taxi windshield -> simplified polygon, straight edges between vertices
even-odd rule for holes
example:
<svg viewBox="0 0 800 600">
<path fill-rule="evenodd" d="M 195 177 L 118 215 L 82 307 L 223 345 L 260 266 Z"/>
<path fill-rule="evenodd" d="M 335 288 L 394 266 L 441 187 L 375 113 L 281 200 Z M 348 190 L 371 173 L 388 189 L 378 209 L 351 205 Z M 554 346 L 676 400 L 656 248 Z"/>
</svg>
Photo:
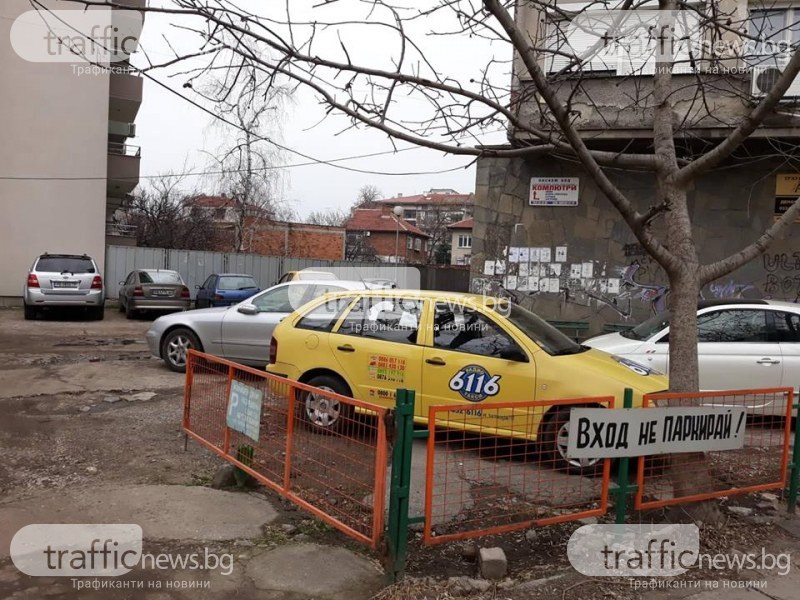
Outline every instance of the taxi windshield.
<svg viewBox="0 0 800 600">
<path fill-rule="evenodd" d="M 557 329 L 533 313 L 513 303 L 509 307 L 500 305 L 496 308 L 501 310 L 511 322 L 546 352 L 553 356 L 576 354 L 586 351 L 586 347 L 575 342 Z"/>
</svg>

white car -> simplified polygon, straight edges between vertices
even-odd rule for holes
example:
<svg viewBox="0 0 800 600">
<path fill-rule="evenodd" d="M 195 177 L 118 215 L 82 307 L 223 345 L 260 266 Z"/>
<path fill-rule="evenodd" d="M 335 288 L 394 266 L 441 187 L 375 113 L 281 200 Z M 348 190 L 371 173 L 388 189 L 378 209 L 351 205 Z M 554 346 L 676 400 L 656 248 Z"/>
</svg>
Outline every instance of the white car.
<svg viewBox="0 0 800 600">
<path fill-rule="evenodd" d="M 706 391 L 784 387 L 800 388 L 800 304 L 767 300 L 728 300 L 701 302 L 698 311 L 698 350 L 700 389 Z M 670 316 L 668 310 L 627 331 L 600 336 L 586 340 L 586 345 L 629 359 L 663 372 L 668 373 L 669 324 Z M 763 411 L 767 414 L 784 414 L 778 405 Z"/>
</svg>

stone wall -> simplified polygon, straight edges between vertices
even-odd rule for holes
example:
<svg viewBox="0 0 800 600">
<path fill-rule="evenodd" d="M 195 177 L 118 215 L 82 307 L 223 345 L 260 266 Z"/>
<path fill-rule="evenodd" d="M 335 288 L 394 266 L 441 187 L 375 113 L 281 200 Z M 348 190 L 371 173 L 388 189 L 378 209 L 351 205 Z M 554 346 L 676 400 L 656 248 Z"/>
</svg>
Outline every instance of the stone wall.
<svg viewBox="0 0 800 600">
<path fill-rule="evenodd" d="M 605 323 L 635 323 L 669 306 L 669 291 L 665 275 L 656 262 L 646 255 L 609 201 L 604 197 L 578 163 L 543 157 L 530 160 L 480 159 L 477 169 L 475 217 L 471 269 L 471 289 L 477 292 L 510 283 L 522 289 L 512 291 L 519 301 L 547 319 L 590 321 L 591 333 L 600 333 Z M 733 165 L 718 170 L 697 181 L 689 193 L 696 240 L 703 263 L 725 257 L 751 242 L 773 222 L 775 199 L 775 173 L 799 172 L 800 168 L 762 161 L 749 164 Z M 768 253 L 704 288 L 702 298 L 771 298 L 800 302 L 800 224 L 792 224 L 782 239 L 775 242 Z M 580 177 L 579 203 L 577 207 L 529 207 L 530 177 Z M 616 172 L 610 177 L 644 211 L 653 193 L 652 175 Z M 528 276 L 546 279 L 540 292 L 529 278 L 523 286 L 519 263 L 506 263 L 506 247 L 550 248 L 551 257 L 547 262 L 532 262 L 521 268 L 529 270 Z M 502 260 L 507 275 L 484 275 L 485 260 Z M 555 248 L 567 248 L 566 260 L 557 268 Z M 516 281 L 504 279 L 509 274 L 518 276 Z"/>
</svg>

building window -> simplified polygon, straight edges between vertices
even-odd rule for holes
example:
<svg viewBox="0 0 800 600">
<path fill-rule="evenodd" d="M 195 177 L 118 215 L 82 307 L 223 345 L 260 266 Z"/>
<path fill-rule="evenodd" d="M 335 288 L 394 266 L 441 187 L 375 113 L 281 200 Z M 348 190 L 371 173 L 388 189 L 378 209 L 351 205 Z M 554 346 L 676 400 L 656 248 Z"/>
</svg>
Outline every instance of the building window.
<svg viewBox="0 0 800 600">
<path fill-rule="evenodd" d="M 760 62 L 757 57 L 771 57 L 775 60 L 783 56 L 786 61 L 789 55 L 784 49 L 790 45 L 800 43 L 800 24 L 796 23 L 800 16 L 800 8 L 785 8 L 783 9 L 751 9 L 748 24 L 748 33 L 752 36 L 758 38 L 759 42 L 750 42 L 755 45 L 752 49 L 748 48 L 747 54 L 751 57 L 750 63 L 756 63 Z"/>
<path fill-rule="evenodd" d="M 421 239 L 417 238 L 414 241 L 414 247 L 415 251 L 420 251 L 422 246 L 421 241 Z"/>
<path fill-rule="evenodd" d="M 411 250 L 412 248 L 413 250 L 413 238 L 409 236 L 408 235 L 406 239 L 407 241 L 407 249 Z"/>
<path fill-rule="evenodd" d="M 460 234 L 458 237 L 458 248 L 472 248 L 472 236 L 469 234 Z"/>
<path fill-rule="evenodd" d="M 569 16 L 563 11 L 549 14 L 546 44 L 549 50 L 546 54 L 546 70 L 550 73 L 556 73 L 567 67 L 570 73 L 588 72 L 610 76 L 653 75 L 655 71 L 657 49 L 663 44 L 652 32 L 658 17 L 658 10 L 646 10 L 638 14 L 633 11 L 627 19 L 620 23 L 618 11 L 579 4 L 575 6 L 576 14 Z M 693 73 L 691 58 L 697 56 L 697 48 L 686 40 L 701 37 L 699 16 L 694 11 L 678 11 L 679 15 L 675 20 L 673 73 Z M 621 37 L 613 32 L 625 32 Z"/>
</svg>

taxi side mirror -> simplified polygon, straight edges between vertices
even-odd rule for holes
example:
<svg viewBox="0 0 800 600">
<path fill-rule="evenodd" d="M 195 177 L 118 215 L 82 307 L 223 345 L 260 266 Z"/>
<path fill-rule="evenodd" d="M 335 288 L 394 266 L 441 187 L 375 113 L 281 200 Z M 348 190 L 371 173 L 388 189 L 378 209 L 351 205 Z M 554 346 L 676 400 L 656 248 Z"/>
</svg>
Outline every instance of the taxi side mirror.
<svg viewBox="0 0 800 600">
<path fill-rule="evenodd" d="M 509 360 L 520 362 L 530 362 L 527 356 L 517 345 L 509 345 L 502 348 L 499 352 L 499 356 L 504 359 Z"/>
</svg>

